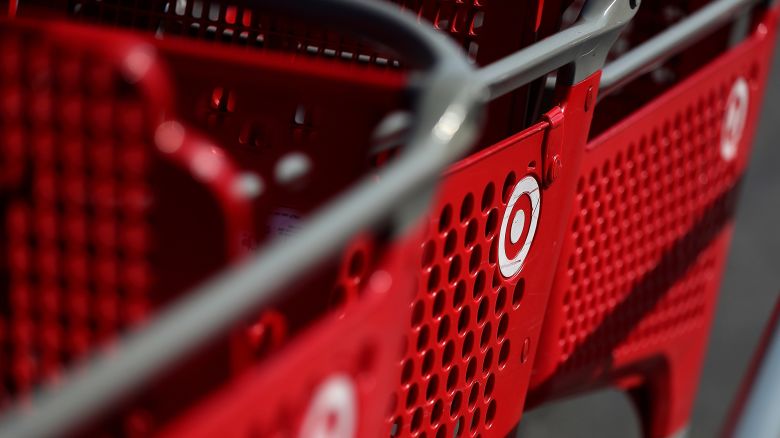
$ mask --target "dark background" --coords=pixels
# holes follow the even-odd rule
[[[761,333],[780,291],[780,176],[780,148],[777,144],[780,137],[780,50],[776,50],[764,100],[762,113],[746,180],[742,190],[736,222],[736,228],[721,289],[715,320],[689,433],[689,438],[710,438],[718,435]],[[640,436],[637,417],[626,397],[616,391],[608,390],[560,402],[526,413],[521,424],[519,438],[574,437],[632,438]]]

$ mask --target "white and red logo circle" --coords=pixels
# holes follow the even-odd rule
[[[529,175],[520,180],[515,186],[511,195],[503,216],[498,243],[498,259],[500,271],[504,277],[509,278],[515,275],[521,271],[533,241],[537,228],[540,211],[540,188],[536,179]]]
[[[338,374],[330,377],[317,388],[303,420],[298,436],[302,438],[354,438],[356,433],[357,419],[356,389],[353,381],[346,374]]]
[[[721,142],[720,149],[721,157],[726,161],[731,161],[736,157],[739,144],[743,134],[747,119],[749,104],[749,87],[747,81],[740,76],[733,85],[727,101],[725,111],[721,132]]]

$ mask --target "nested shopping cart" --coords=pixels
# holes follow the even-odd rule
[[[532,407],[549,400],[610,385],[626,390],[637,406],[646,436],[665,437],[684,433],[692,407],[720,281],[732,231],[734,207],[750,153],[776,33],[777,9],[755,9],[748,37],[711,60],[688,77],[588,143],[546,318],[529,395]],[[678,37],[668,40],[677,43],[727,24],[751,5],[738,2],[714,2],[669,30]],[[632,86],[630,73],[636,69],[620,59],[606,68],[601,87]],[[670,48],[652,38],[646,46],[638,46],[634,61],[652,59]]]
[[[2,106],[3,274],[2,345],[3,405],[12,397],[29,393],[42,378],[54,378],[62,371],[61,366],[83,355],[118,332],[143,320],[153,308],[173,298],[172,291],[190,288],[242,252],[241,241],[252,233],[252,195],[241,191],[243,175],[233,163],[221,156],[210,141],[174,122],[162,123],[170,109],[169,84],[146,47],[122,36],[106,35],[98,45],[92,33],[78,29],[44,31],[38,27],[4,23],[2,31]],[[197,221],[185,220],[175,211],[199,216]],[[56,43],[67,34],[68,48]],[[163,278],[154,274],[165,271]]]
[[[398,369],[401,380],[388,426],[390,434],[495,434],[505,434],[514,426],[522,410],[523,391],[507,391],[507,385],[527,385],[549,284],[558,249],[557,243],[575,180],[561,169],[577,168],[595,100],[599,69],[612,40],[637,6],[595,0],[575,27],[472,75],[461,56],[436,37],[420,37],[407,22],[395,23],[377,6],[322,2],[321,17],[344,20],[348,15],[331,7],[349,5],[365,17],[378,19],[376,34],[389,22],[416,37],[398,44],[434,68],[434,80],[421,83],[426,93],[418,104],[427,110],[410,130],[425,139],[426,149],[408,147],[419,155],[397,152],[400,164],[380,166],[376,182],[369,183],[296,232],[300,213],[320,205],[364,169],[347,166],[309,177],[335,186],[312,187],[316,205],[297,205],[301,197],[283,198],[284,212],[266,207],[278,202],[253,202],[254,234],[260,243],[273,234],[294,234],[267,256],[254,262],[264,268],[232,271],[190,295],[149,325],[150,336],[138,335],[83,381],[73,380],[73,391],[92,393],[90,398],[69,397],[64,418],[55,396],[40,412],[55,416],[23,425],[43,431],[70,421],[132,386],[235,320],[268,290],[312,264],[322,253],[354,232],[348,224],[365,224],[432,175],[466,143],[470,108],[477,99],[493,100],[559,68],[558,103],[530,128],[459,163],[446,173],[435,214],[421,225],[426,240],[421,255],[411,257],[423,272],[418,281],[417,296],[395,322],[413,324],[404,342],[405,356]],[[334,340],[352,338],[356,326],[371,322],[384,331],[361,331],[391,339],[393,321],[376,315],[393,315],[393,307],[369,292],[345,309],[318,318],[304,314],[301,334],[282,351],[255,365],[240,346],[231,350],[231,369],[247,371],[205,398],[202,404],[170,424],[170,433],[269,433],[332,429],[371,436],[373,411],[383,413],[386,405],[369,402],[382,394],[380,386],[393,380],[383,373],[363,375],[372,364],[384,367],[386,354],[365,348],[365,342],[345,342],[344,350],[331,351]],[[309,158],[325,156],[321,149],[304,156],[288,154],[257,159],[230,144],[236,140],[260,148],[267,139],[262,118],[247,131],[246,112],[231,129],[231,117],[260,71],[270,70],[266,93],[279,100],[312,98],[303,90],[290,90],[278,77],[305,78],[315,67],[334,86],[313,85],[335,94],[354,83],[338,79],[368,76],[356,83],[373,85],[390,93],[402,89],[402,73],[345,67],[271,54],[260,57],[205,45],[166,39],[148,41],[190,93],[180,96],[175,112],[187,124],[196,125],[225,142],[224,155],[245,170],[276,177],[272,184],[292,184]],[[335,114],[300,105],[293,107],[291,143],[328,139],[327,120]],[[264,393],[279,393],[279,379],[293,375],[302,381],[288,397],[274,398],[280,410],[230,409]],[[288,313],[275,306],[259,318],[258,335],[272,342],[288,329]],[[390,110],[402,107],[404,102],[391,98],[353,112],[358,135],[381,120],[374,112],[364,110],[390,101]],[[144,429],[159,419],[147,410],[131,410],[123,426]],[[220,378],[194,369],[205,364],[200,359],[180,368],[186,381]],[[143,399],[152,405],[178,388],[165,379]],[[228,84],[215,83],[204,65],[224,65],[233,72]],[[361,257],[350,257],[342,270],[353,288]],[[401,277],[390,276],[393,292],[384,291],[383,297],[404,298]],[[409,199],[400,211],[405,226],[414,226]],[[296,300],[307,299],[322,299],[322,295],[290,293],[280,299]],[[390,287],[377,270],[367,288]],[[199,105],[197,97],[204,90],[210,91],[210,106]],[[335,96],[327,101],[341,110],[351,105]],[[187,393],[210,389],[199,380]],[[346,372],[343,368],[349,357],[359,361]],[[351,136],[337,150],[348,151]],[[282,118],[292,114],[280,104]],[[319,115],[326,123],[312,128]],[[540,250],[529,256],[533,241]],[[262,167],[275,162],[274,173]],[[270,180],[255,178],[255,186]],[[541,214],[542,199],[549,214]],[[450,150],[435,148],[450,143]],[[361,383],[355,396],[354,381]],[[311,91],[313,84],[299,85]]]
[[[9,192],[21,213],[9,216],[9,234],[16,239],[11,267],[18,298],[3,309],[9,334],[4,350],[14,353],[14,364],[3,371],[7,400],[28,396],[32,388],[158,309],[176,295],[255,246],[268,235],[292,234],[304,210],[332,192],[369,159],[355,154],[359,164],[343,159],[343,167],[309,169],[312,159],[337,140],[342,153],[351,154],[350,144],[369,144],[372,124],[382,117],[382,108],[401,109],[411,96],[404,92],[400,73],[376,71],[373,76],[364,71],[301,60],[290,65],[287,58],[270,56],[243,64],[237,55],[207,47],[198,53],[122,35],[64,24],[11,21],[4,23],[5,73],[3,80],[6,109],[3,128],[14,141],[8,143]],[[124,407],[107,430],[125,434],[144,433],[174,414],[177,404],[198,396],[222,379],[287,341],[306,320],[333,313],[315,331],[327,337],[311,344],[323,348],[353,332],[356,321],[370,321],[376,329],[353,336],[355,345],[343,347],[330,362],[319,351],[302,363],[293,352],[278,368],[294,373],[295,363],[314,373],[336,367],[345,375],[360,375],[361,404],[374,405],[373,396],[385,401],[391,385],[389,378],[371,379],[372,373],[385,374],[400,337],[400,321],[396,318],[407,295],[393,260],[407,258],[398,234],[393,256],[370,252],[377,242],[361,235],[345,248],[347,262],[322,279],[318,271],[296,288],[305,291],[319,280],[334,285],[316,294],[298,294],[234,325],[234,335],[203,352]],[[233,111],[233,96],[219,86],[241,87],[251,80],[258,97],[242,93],[238,104],[250,103],[240,128],[251,127],[249,134],[217,118]],[[207,129],[221,124],[233,142],[252,145],[226,149],[188,131],[201,120]],[[356,123],[351,136],[339,136],[311,121],[314,114],[325,127],[338,108],[347,108],[340,114]],[[213,61],[239,70],[229,84],[211,74],[194,75]],[[362,297],[353,296],[348,317],[331,310],[332,289],[342,290],[342,299],[366,290]],[[291,205],[272,198],[281,207],[270,211],[257,201],[273,189],[276,197],[294,199]],[[291,147],[256,157],[266,141]],[[316,183],[307,203],[300,201],[300,183]],[[176,67],[191,73],[176,83],[167,78]],[[304,155],[293,151],[302,144],[321,147]],[[278,106],[257,110],[264,99],[272,99]],[[283,310],[292,303],[298,311],[291,320]],[[42,226],[26,231],[29,221]],[[169,101],[169,95],[180,96],[175,105]],[[257,217],[271,218],[260,227]],[[362,426],[357,433],[372,434]]]

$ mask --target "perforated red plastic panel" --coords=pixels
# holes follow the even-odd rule
[[[66,365],[146,316],[150,307],[158,305],[214,270],[238,252],[239,239],[248,235],[251,218],[247,200],[235,195],[236,170],[213,151],[207,142],[181,129],[176,129],[176,150],[163,150],[169,131],[158,127],[168,106],[166,85],[151,53],[143,46],[119,37],[107,37],[96,45],[94,35],[69,27],[50,26],[46,29],[5,20],[0,31],[0,161],[3,216],[2,243],[3,298],[0,304],[0,342],[3,404],[13,397],[27,392],[43,379],[54,377]],[[173,199],[182,213],[198,211],[201,220],[196,224],[182,224],[182,217],[168,217]],[[198,176],[195,166],[205,158],[213,161],[211,174]]]
[[[504,436],[519,420],[554,266],[559,249],[558,243],[575,180],[564,173],[548,187],[543,183],[544,150],[556,137],[548,122],[541,122],[520,134],[459,162],[445,174],[423,240],[416,296],[407,311],[408,332],[403,343],[403,359],[399,362],[400,384],[391,402],[387,433],[391,436]],[[578,167],[591,115],[584,102],[592,97],[599,78],[595,76],[572,88],[562,99],[564,122],[556,127],[567,141],[560,146],[564,169]]]
[[[612,383],[632,391],[650,436],[669,436],[685,425],[692,402],[729,240],[734,203],[749,153],[775,35],[775,17],[769,15],[751,38],[589,144],[566,237],[534,371],[530,400],[533,405],[561,396]]]

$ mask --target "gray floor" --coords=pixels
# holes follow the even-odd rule
[[[751,163],[740,202],[736,230],[719,301],[715,324],[711,335],[708,355],[690,429],[690,438],[709,438],[717,435],[762,330],[780,290],[780,207],[780,147],[776,144],[780,136],[780,49],[775,56]],[[612,391],[607,391],[585,397],[566,401],[528,413],[524,417],[519,436],[524,438],[577,437],[629,438],[639,436],[636,416],[622,394]]]

